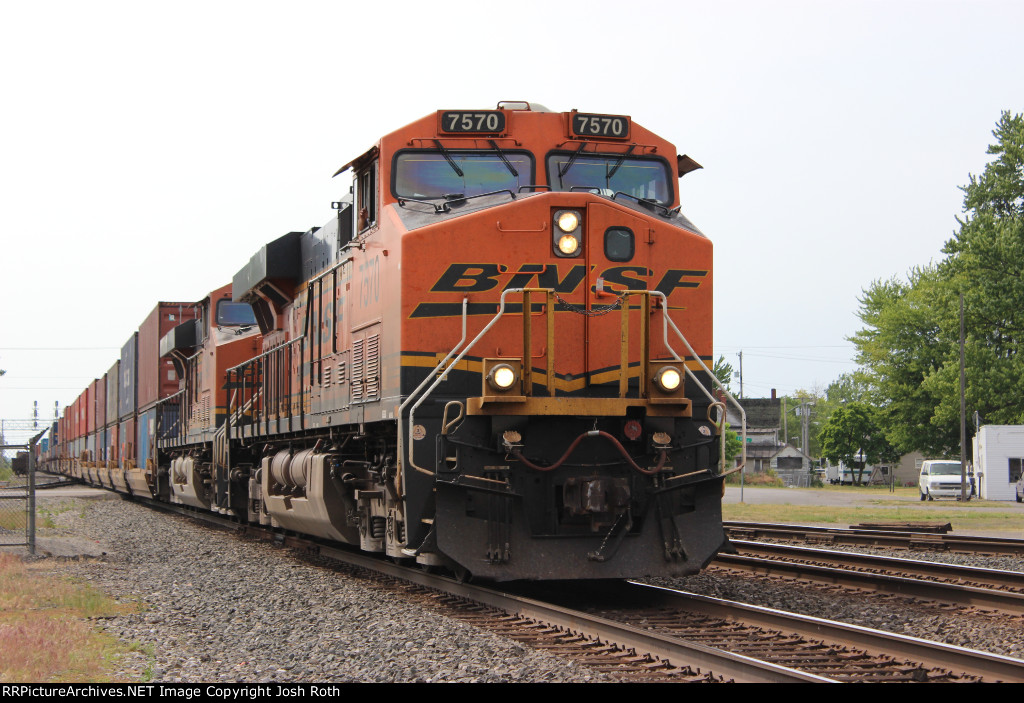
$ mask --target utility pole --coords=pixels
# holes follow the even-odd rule
[[[800,403],[797,411],[801,419],[801,451],[810,459],[809,450],[809,428],[810,408],[814,407],[815,403],[811,400]]]
[[[969,499],[967,473],[966,444],[966,422],[965,399],[965,367],[964,340],[965,334],[963,293],[961,292],[959,297],[960,311],[959,359],[960,365],[960,433],[961,455],[961,501],[965,502]]]
[[[739,398],[741,399],[744,397],[743,392],[743,354],[742,350],[738,352],[739,362],[739,375],[740,387]]]
[[[784,444],[788,444],[788,422],[787,399],[785,396],[782,398],[783,412],[782,410],[783,428],[783,434]]]

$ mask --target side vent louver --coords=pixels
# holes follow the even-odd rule
[[[367,337],[366,364],[365,374],[366,396],[366,401],[376,400],[380,400],[380,363],[379,334],[374,334]]]
[[[361,338],[353,340],[351,370],[351,396],[353,404],[365,403],[380,400],[381,394],[380,355],[380,333],[373,333]],[[343,381],[339,377],[339,383]]]
[[[363,377],[364,361],[364,339],[353,340],[352,357],[352,385],[351,396],[353,404],[364,402],[363,385],[362,381]]]

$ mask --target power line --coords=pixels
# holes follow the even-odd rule
[[[84,390],[84,386],[59,387],[27,386],[5,386],[0,387],[4,390],[29,390],[38,391],[61,390]]]
[[[785,360],[809,361],[823,363],[852,364],[857,363],[850,359],[833,359],[818,357],[787,355],[759,354],[755,353],[747,356],[753,356],[757,358]]]

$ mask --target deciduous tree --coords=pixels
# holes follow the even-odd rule
[[[898,453],[886,440],[885,435],[877,419],[877,412],[872,406],[857,402],[851,402],[843,405],[833,412],[820,432],[819,439],[823,456],[831,462],[843,462],[849,467],[857,466],[860,470],[858,477],[858,483],[862,482],[862,475],[865,465],[898,459]]]
[[[903,452],[918,450],[935,457],[956,454],[959,448],[959,295],[964,295],[966,342],[967,407],[991,423],[1016,424],[1024,422],[1024,271],[1024,116],[1004,113],[993,133],[997,141],[987,151],[994,156],[981,176],[970,176],[964,191],[964,213],[957,231],[944,247],[942,261],[913,269],[905,282],[897,278],[872,283],[861,296],[859,316],[865,327],[852,337],[870,389],[865,397],[879,409],[878,420],[891,443]]]

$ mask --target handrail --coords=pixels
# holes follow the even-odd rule
[[[611,196],[611,200],[615,200],[617,196],[621,195],[633,200],[638,204],[644,207],[653,208],[659,208],[665,212],[664,216],[667,218],[670,212],[668,206],[656,200],[648,198],[641,198],[622,191],[617,191]]]
[[[746,464],[746,417],[744,409],[696,353],[686,338],[669,316],[667,296],[660,291],[627,290],[622,295],[638,294],[658,297],[662,300],[663,319],[663,343],[675,360],[681,362],[685,372],[705,395],[714,407],[725,408],[687,366],[684,359],[675,351],[669,341],[669,326],[684,344],[691,355],[739,412],[741,417],[742,454],[740,468]],[[415,470],[434,477],[435,472],[417,465],[413,456],[413,432],[415,412],[440,384],[447,379],[448,371],[456,366],[465,356],[490,330],[505,313],[506,297],[512,293],[524,293],[524,316],[531,312],[525,306],[531,292],[552,292],[548,289],[511,288],[503,291],[499,301],[499,308],[495,315],[422,394],[417,402],[411,406],[409,413],[408,464]],[[431,379],[429,374],[398,408],[398,454],[400,461],[405,458],[403,421],[402,417],[405,409]],[[466,340],[466,298],[463,302],[463,335],[459,342],[435,368],[432,375],[436,375]],[[724,449],[725,438],[723,433],[720,443],[722,448],[721,471],[725,472]],[[524,353],[524,365],[530,363],[528,353]],[[649,346],[643,352],[645,356],[649,355]],[[553,384],[554,378],[549,376],[549,384]],[[724,418],[715,424],[724,424]],[[644,310],[650,311],[649,304]]]
[[[500,189],[494,191],[479,193],[467,196],[462,194],[448,194],[434,197],[433,199],[437,199],[444,198],[445,202],[438,205],[423,199],[419,199],[407,197],[400,197],[396,200],[399,206],[404,207],[406,202],[413,202],[430,206],[434,208],[434,214],[449,213],[453,207],[452,203],[461,204],[473,199],[508,193],[513,201],[517,198],[516,193],[509,189]]]
[[[403,425],[403,411],[413,399],[442,368],[465,341],[467,334],[467,322],[468,298],[463,298],[462,325],[462,337],[452,350],[436,365],[432,373],[427,375],[424,379],[399,406],[397,416],[397,453],[400,462],[404,459]],[[416,466],[412,458],[412,449],[413,415],[410,411],[409,434],[409,464],[418,471],[434,475],[434,472]],[[447,369],[441,374],[441,380],[447,377]]]
[[[554,293],[553,289],[535,288],[511,288],[503,291],[499,303],[499,309],[493,318],[459,354],[446,369],[423,394],[417,403],[410,408],[409,430],[410,434],[409,465],[419,472],[434,476],[435,472],[415,465],[412,454],[412,431],[414,424],[414,415],[416,410],[436,388],[439,384],[447,379],[448,371],[456,366],[465,356],[486,334],[497,322],[504,315],[507,295],[511,293],[524,293],[524,318],[528,320],[531,311],[525,306],[529,303],[529,294],[533,292],[543,292],[549,296]],[[524,350],[524,368],[529,362],[529,348]],[[465,330],[466,308],[467,300],[464,298],[464,310],[463,317]],[[461,340],[445,360],[462,344]],[[524,337],[524,343],[528,344],[529,337],[527,333]],[[402,410],[411,398],[400,406],[400,415]],[[553,368],[549,360],[549,370],[553,376]],[[553,377],[549,379],[549,384],[553,384]],[[549,315],[550,313],[550,299],[549,301]],[[440,363],[435,371],[441,367]]]
[[[176,392],[159,400],[154,405],[152,409],[156,410],[157,430],[156,436],[158,441],[176,438],[183,441],[187,436],[187,417],[185,417],[183,409],[187,404],[182,397],[186,394],[187,389],[181,389]],[[172,405],[175,400],[179,409],[178,416],[169,427],[164,427],[165,413],[167,407]]]
[[[305,334],[290,340],[282,343],[275,347],[245,361],[231,368],[227,369],[227,372],[236,372],[240,369],[254,362],[262,359],[278,351],[301,341],[305,338]]]
[[[741,463],[737,468],[741,469],[745,467],[746,461],[746,415],[744,409],[696,353],[688,341],[669,316],[667,296],[662,291],[647,291],[661,298],[663,314],[664,342],[666,347],[677,361],[683,361],[668,342],[668,329],[669,325],[683,343],[689,352],[733,405],[738,409],[741,419],[741,438],[742,448]],[[688,367],[683,363],[684,370],[713,404],[717,401],[696,377]],[[722,469],[724,473],[724,431],[721,442],[723,448],[722,453]]]
[[[407,202],[411,202],[431,206],[434,210],[434,214],[448,213],[451,209],[448,203],[437,204],[421,199],[402,197],[397,198],[397,203],[400,207],[404,207]]]
[[[530,290],[547,290],[545,289],[535,289],[513,288],[504,290],[500,298],[498,311],[492,319],[458,355],[451,364],[434,382],[423,394],[417,403],[410,408],[410,415],[409,426],[410,436],[409,465],[417,471],[434,476],[434,472],[415,465],[412,454],[412,429],[414,425],[414,415],[416,410],[423,402],[436,388],[442,382],[447,379],[448,370],[456,366],[465,356],[490,330],[505,313],[506,298],[509,293],[520,293]],[[453,353],[463,343],[461,342],[449,354]],[[464,322],[466,313],[464,308]],[[404,408],[405,402],[400,409]]]

